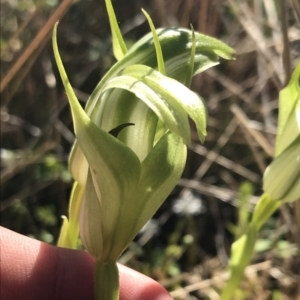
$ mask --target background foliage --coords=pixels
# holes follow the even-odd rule
[[[204,145],[198,143],[195,132],[185,172],[176,189],[122,257],[120,261],[158,280],[178,299],[217,299],[226,278],[225,268],[228,261],[230,245],[242,229],[243,219],[248,218],[261,191],[262,173],[272,158],[275,138],[279,89],[283,87],[300,54],[300,6],[298,1],[256,0],[212,0],[115,0],[113,4],[128,45],[150,31],[140,8],[144,8],[150,13],[156,26],[174,26],[189,27],[190,22],[200,32],[219,38],[237,50],[236,61],[226,62],[194,78],[192,89],[200,94],[207,102],[209,113],[208,137]],[[52,26],[49,21],[58,10],[61,19],[58,34],[60,50],[69,77],[83,105],[99,80],[114,62],[108,18],[103,0],[77,1],[72,4],[70,0],[6,0],[1,3],[1,225],[21,233],[49,243],[56,243],[61,222],[60,216],[67,213],[68,199],[72,182],[67,167],[67,160],[74,138],[69,106],[57,72],[49,39]],[[236,293],[236,299],[297,299],[300,295],[300,263],[299,246],[300,226],[296,210],[286,204],[265,226],[257,243],[257,253],[246,273],[241,289]]]

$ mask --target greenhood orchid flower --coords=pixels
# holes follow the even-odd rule
[[[279,93],[279,109],[278,128],[276,140],[274,159],[264,172],[263,183],[264,192],[258,201],[253,212],[253,216],[247,227],[244,234],[232,244],[229,266],[229,273],[230,275],[225,287],[222,291],[221,300],[229,300],[233,298],[234,294],[246,267],[249,263],[253,254],[258,232],[276,210],[285,202],[293,202],[300,198],[300,88],[299,84],[300,80],[300,62],[298,62],[288,85]]]
[[[271,196],[275,200],[280,200],[284,202],[292,202],[300,198],[300,193],[300,88],[299,84],[300,76],[300,62],[299,62],[288,85],[280,92],[279,99],[279,117],[278,132],[276,140],[275,155],[275,159],[268,167],[265,172],[263,186],[265,192]]]
[[[206,135],[207,114],[205,104],[201,97],[188,88],[193,75],[219,63],[219,57],[231,60],[234,51],[223,43],[213,38],[202,35],[191,30],[170,28],[155,30],[150,17],[144,12],[149,22],[152,32],[140,40],[128,51],[120,33],[110,1],[106,0],[112,31],[114,52],[117,62],[105,75],[93,92],[84,111],[80,105],[69,82],[59,54],[56,39],[56,25],[53,32],[53,45],[56,62],[67,93],[73,117],[76,140],[70,156],[70,170],[75,182],[71,196],[69,218],[64,220],[58,245],[64,247],[75,248],[79,230],[82,242],[87,251],[96,258],[95,282],[101,281],[106,286],[103,290],[96,286],[95,293],[97,299],[117,299],[118,282],[116,264],[118,258],[145,224],[154,214],[175,186],[183,171],[186,160],[186,146],[191,144],[189,117],[195,122],[199,138],[203,142]]]
[[[269,194],[272,199],[276,200],[280,200],[284,202],[292,202],[300,198],[300,135],[294,142],[277,157],[275,159],[268,167],[265,172],[264,177],[264,189],[267,194]]]

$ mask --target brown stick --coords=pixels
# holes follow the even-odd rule
[[[3,79],[0,84],[0,93],[1,93],[19,70],[28,59],[31,55],[38,47],[40,44],[48,34],[58,20],[63,17],[67,10],[70,5],[72,4],[73,0],[63,0],[63,1],[51,16],[47,22],[34,38],[30,44],[16,62],[13,66],[8,72]]]

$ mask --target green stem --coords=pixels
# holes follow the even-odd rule
[[[255,207],[251,223],[255,227],[258,232],[260,229],[272,215],[280,206],[283,203],[279,200],[275,200],[273,199],[268,195],[264,193],[260,198],[258,202]]]
[[[94,287],[95,300],[119,300],[119,279],[117,263],[114,261],[110,262],[96,262],[95,268]]]
[[[267,194],[263,194],[260,198],[255,208],[251,222],[248,227],[247,232],[243,235],[236,241],[232,245],[231,252],[231,256],[229,266],[229,278],[224,289],[221,294],[221,300],[231,300],[239,284],[244,273],[245,268],[248,266],[253,255],[257,234],[261,227],[265,223],[281,204],[280,201],[271,199]]]

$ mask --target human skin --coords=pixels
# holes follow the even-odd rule
[[[93,278],[94,260],[87,252],[67,249],[56,247],[21,235],[0,226],[0,238],[1,254],[0,258],[1,276],[1,285],[0,300],[7,300],[79,300],[83,299],[85,300],[94,299],[93,294]],[[171,300],[172,298],[163,287],[153,280],[141,274],[122,265],[118,265],[120,277],[120,300]]]

